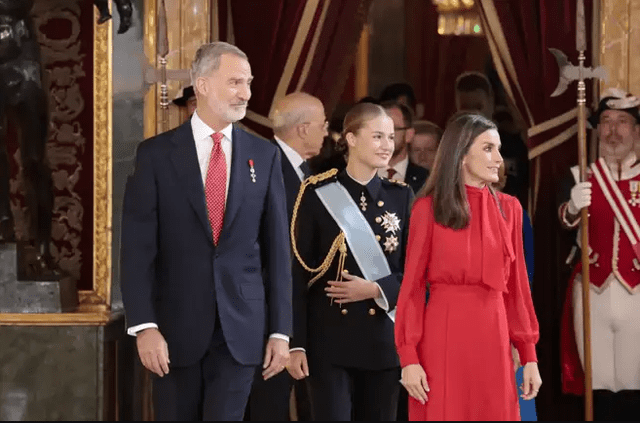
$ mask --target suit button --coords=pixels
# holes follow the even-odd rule
[[[347,315],[348,311],[347,309],[342,309],[341,311],[342,315]]]
[[[374,308],[370,308],[372,309],[369,309],[369,315],[374,316],[376,314],[376,310]]]
[[[377,241],[380,241],[381,240],[381,236],[380,235],[376,235],[375,237]]]

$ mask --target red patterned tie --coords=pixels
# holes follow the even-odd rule
[[[393,168],[389,168],[388,170],[387,168],[388,175],[388,179],[393,179],[394,175],[398,172]]]
[[[214,243],[217,245],[222,228],[225,208],[226,194],[226,190],[227,168],[225,155],[221,145],[223,137],[223,133],[216,133],[211,135],[214,143],[211,154],[205,184],[205,194],[208,212],[208,215],[212,230]]]

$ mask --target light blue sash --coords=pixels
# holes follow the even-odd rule
[[[391,274],[387,259],[369,224],[344,186],[338,182],[334,182],[315,189],[315,191],[329,213],[343,232],[353,256],[363,275],[364,279],[371,281],[375,281]],[[386,312],[390,319],[395,322],[395,309]]]

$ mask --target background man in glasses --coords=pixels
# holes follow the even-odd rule
[[[385,102],[382,105],[394,122],[395,136],[395,149],[392,157],[389,162],[388,168],[379,170],[378,175],[387,178],[407,183],[412,188],[415,194],[420,189],[427,179],[428,171],[424,168],[411,162],[409,158],[408,147],[414,138],[415,132],[412,126],[413,122],[413,116],[411,110],[403,104],[392,102]]]

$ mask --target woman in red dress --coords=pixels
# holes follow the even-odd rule
[[[490,185],[497,182],[501,163],[500,140],[496,127],[492,122],[477,114],[461,113],[452,118],[443,135],[432,174],[414,204],[411,216],[405,271],[397,305],[395,340],[402,367],[402,383],[409,393],[409,420],[520,420],[518,401],[510,343],[516,346],[524,367],[523,399],[535,398],[542,382],[538,371],[535,345],[539,338],[538,324],[531,297],[522,244],[522,207],[516,198],[493,190]],[[425,301],[428,288],[429,294],[428,306]]]

